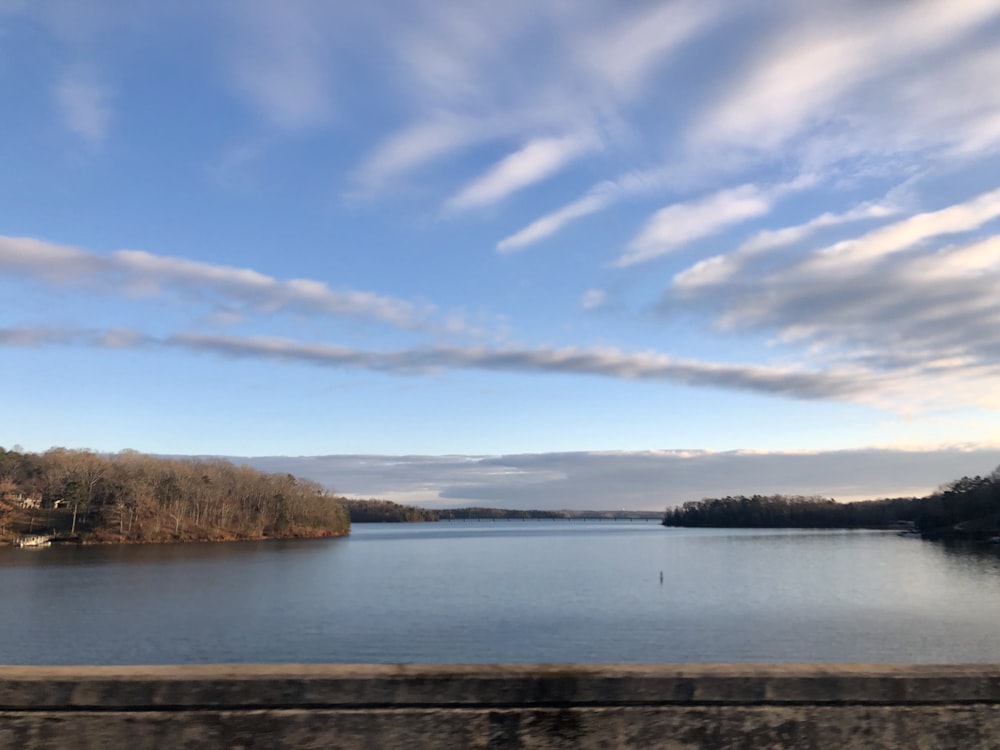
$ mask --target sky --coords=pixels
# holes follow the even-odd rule
[[[439,0],[285,1],[0,0],[0,445],[41,452],[53,446],[190,455],[221,455],[298,468],[340,492],[442,505],[653,508],[711,494],[784,491],[846,498],[924,493],[963,474],[986,474],[1000,459],[1000,0],[820,0],[676,1],[518,0],[496,3]]]

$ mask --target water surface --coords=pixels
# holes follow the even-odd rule
[[[877,532],[667,529],[650,522],[522,522],[462,522],[404,525],[356,525],[349,538],[301,541],[0,550],[0,663],[67,664],[274,662],[637,662],[847,661],[852,662],[1000,662],[1000,556],[992,547],[954,547]]]

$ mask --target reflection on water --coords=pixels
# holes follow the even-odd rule
[[[371,662],[627,662],[764,661],[985,662],[1000,660],[1000,550],[989,545],[931,543],[878,532],[667,529],[652,523],[502,521],[398,525],[356,525],[350,538],[217,544],[143,545],[0,551],[0,663]]]
[[[984,575],[991,579],[1000,575],[1000,544],[977,541],[948,540],[936,542],[925,542],[933,554],[938,555],[942,565],[950,566],[957,574],[974,576],[979,574]]]

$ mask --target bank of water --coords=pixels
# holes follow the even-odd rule
[[[244,543],[0,549],[0,664],[73,664],[271,662],[636,662],[836,661],[841,662],[1000,662],[1000,555],[990,546],[950,546],[878,532],[666,529],[653,523],[504,521],[393,525],[355,525],[348,538]]]

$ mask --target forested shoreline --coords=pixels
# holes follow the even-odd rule
[[[386,522],[393,523],[434,522],[446,520],[491,519],[545,519],[568,518],[570,513],[563,511],[521,510],[475,507],[444,509],[433,509],[401,504],[385,500],[371,499],[345,499],[344,502],[348,510],[352,523],[373,523]]]
[[[390,501],[374,499],[344,499],[352,523],[412,523],[460,520],[552,520],[635,518],[655,519],[659,517],[659,512],[643,511],[596,511],[508,509],[476,506],[456,508],[434,509],[400,504]]]
[[[596,512],[481,508],[429,509],[386,501],[336,498],[314,482],[287,474],[267,473],[219,459],[162,458],[129,451],[106,455],[90,451],[55,448],[40,454],[0,448],[0,543],[9,543],[31,534],[84,543],[172,542],[334,536],[348,533],[351,522],[428,522],[471,519],[558,519],[618,516],[618,511]],[[664,526],[774,528],[913,528],[929,538],[991,538],[1000,534],[1000,467],[988,476],[964,477],[923,498],[895,498],[842,503],[823,497],[764,495],[707,498],[666,509],[662,522]]]
[[[349,517],[342,503],[316,483],[287,474],[269,474],[222,460],[161,458],[130,451],[107,455],[88,451],[57,448],[38,454],[0,448],[0,542],[11,542],[31,533],[80,543],[118,543],[244,540],[274,538],[336,536],[349,533]]]
[[[663,525],[695,527],[790,528],[877,528],[911,527],[928,538],[964,538],[975,539],[995,536],[1000,530],[1000,468],[986,476],[964,477],[925,497],[896,498],[840,503],[828,498],[778,495],[731,496],[691,501],[665,511]]]

